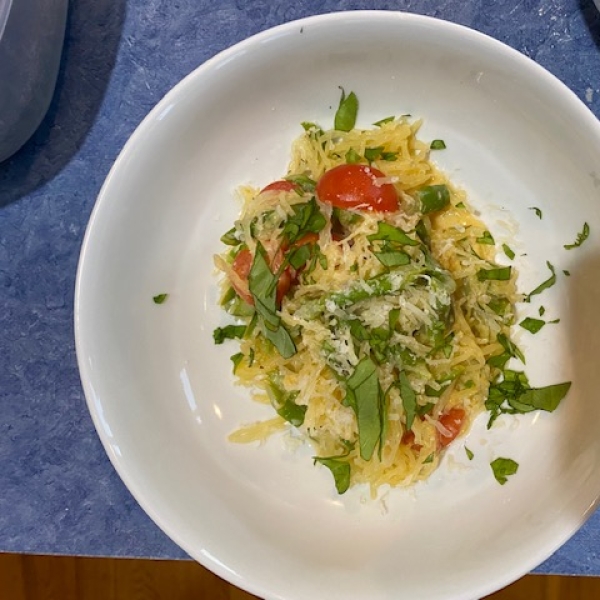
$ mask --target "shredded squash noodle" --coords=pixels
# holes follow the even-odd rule
[[[447,445],[468,430],[475,416],[489,409],[491,422],[502,412],[521,412],[509,406],[508,382],[520,386],[521,400],[532,393],[524,374],[506,369],[506,362],[521,355],[509,337],[518,300],[515,268],[497,263],[495,242],[487,227],[470,207],[464,190],[457,189],[430,159],[432,145],[417,138],[420,122],[407,117],[385,119],[368,129],[355,128],[355,114],[343,121],[353,95],[342,97],[334,129],[324,130],[314,123],[303,123],[304,133],[293,143],[288,174],[265,188],[240,187],[242,210],[232,229],[221,237],[227,248],[214,259],[223,276],[221,305],[236,321],[215,331],[215,342],[236,339],[240,350],[232,356],[235,381],[252,389],[256,400],[273,405],[273,419],[242,426],[230,435],[232,443],[260,442],[275,433],[294,427],[314,446],[315,464],[330,469],[339,494],[356,484],[367,483],[375,496],[380,486],[409,486],[434,472]]]

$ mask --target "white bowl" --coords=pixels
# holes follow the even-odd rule
[[[350,12],[310,18],[265,31],[210,59],[171,91],[148,116],[124,148],[101,191],[87,231],[79,265],[76,296],[76,331],[79,365],[89,408],[109,457],[130,491],[157,524],[195,559],[230,582],[264,598],[284,600],[422,598],[430,600],[478,598],[499,589],[540,564],[580,527],[595,507],[600,490],[599,370],[600,230],[600,124],[565,86],[530,60],[498,42],[466,28],[427,17],[391,12]],[[338,497],[326,470],[312,467],[309,448],[291,449],[282,435],[257,448],[230,444],[226,436],[241,423],[267,416],[268,410],[249,401],[247,391],[233,386],[229,357],[233,347],[213,346],[212,329],[224,323],[211,261],[221,233],[229,228],[238,210],[232,191],[241,183],[264,184],[285,174],[291,141],[300,133],[300,121],[316,121],[329,128],[339,97],[338,84],[356,92],[361,102],[359,124],[369,124],[378,118],[407,113],[424,118],[423,139],[444,138],[449,148],[434,156],[455,182],[465,187],[496,236],[518,249],[521,288],[526,291],[547,277],[546,259],[557,266],[558,283],[531,305],[531,312],[542,302],[548,316],[562,321],[522,340],[530,380],[537,386],[572,379],[572,390],[556,412],[507,418],[487,433],[483,415],[465,440],[476,457],[469,463],[462,442],[455,444],[432,479],[410,491],[395,489],[374,503],[362,487]],[[494,480],[488,463],[499,454],[519,461],[519,472],[502,487]],[[593,234],[581,247],[567,252],[562,245],[574,240],[586,220]],[[168,291],[168,302],[156,306],[151,297]],[[510,219],[518,226],[512,234],[501,225]],[[544,211],[542,221],[530,209],[533,205]]]

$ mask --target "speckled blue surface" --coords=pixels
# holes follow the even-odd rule
[[[600,117],[600,19],[591,0],[387,0],[81,0],[72,0],[59,80],[49,114],[28,144],[15,157],[0,165],[0,465],[0,551],[67,554],[181,558],[187,556],[154,525],[128,493],[106,457],[87,411],[77,371],[73,334],[73,301],[76,264],[85,227],[101,184],[124,143],[149,110],[176,82],[214,54],[254,33],[283,22],[313,14],[343,10],[371,8],[417,12],[460,23],[489,34],[528,55],[561,79]],[[600,511],[536,572],[600,575]]]

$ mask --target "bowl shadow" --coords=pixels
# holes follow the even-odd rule
[[[33,135],[18,152],[0,164],[0,208],[16,201],[52,180],[70,161],[82,145],[94,121],[102,102],[115,63],[125,16],[126,0],[71,0],[68,11],[64,44],[57,81],[52,99],[46,115]]]
[[[588,255],[569,269],[568,286],[568,310],[566,315],[568,326],[568,346],[567,350],[572,367],[573,383],[572,390],[573,396],[567,395],[564,408],[567,416],[563,433],[562,448],[561,454],[565,457],[564,471],[575,477],[569,481],[576,482],[583,495],[580,502],[586,502],[584,520],[591,516],[600,501],[600,322],[598,315],[600,304],[600,254],[594,253]],[[596,500],[589,500],[593,494]]]
[[[596,46],[600,47],[600,12],[595,5],[593,0],[579,0],[579,5],[581,10],[587,27]]]

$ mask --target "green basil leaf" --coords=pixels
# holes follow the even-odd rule
[[[430,402],[423,405],[417,405],[416,408],[416,414],[419,416],[423,416],[430,413],[433,408],[435,407],[435,403]]]
[[[393,116],[389,116],[373,123],[374,126],[380,127],[385,124],[391,122],[395,120],[395,117]]]
[[[351,148],[346,152],[345,156],[345,160],[347,164],[355,164],[360,162],[361,160],[361,156],[352,148]]]
[[[237,368],[243,359],[244,358],[244,354],[240,352],[231,356],[230,359],[232,361],[233,365],[233,373],[235,374]]]
[[[511,276],[511,272],[512,268],[509,266],[505,267],[501,267],[489,269],[480,269],[477,273],[477,279],[480,281],[487,281],[491,280],[504,281],[509,280]]]
[[[222,235],[220,239],[222,243],[232,246],[236,246],[241,243],[237,236],[237,231],[235,227],[232,228]]]
[[[563,382],[565,383],[556,384],[540,388],[532,388],[526,391],[518,398],[521,403],[532,406],[534,409],[552,412],[556,409],[571,387],[571,382]]]
[[[510,305],[509,301],[506,297],[493,296],[488,303],[489,308],[499,315],[502,316],[506,314],[507,309]]]
[[[467,456],[467,457],[470,461],[473,460],[474,456],[474,454],[469,448],[465,446],[465,452]]]
[[[299,270],[307,264],[311,257],[313,251],[312,244],[303,244],[303,245],[293,249],[288,256],[289,263],[294,269]]]
[[[357,419],[360,455],[364,460],[370,460],[377,445],[381,440],[382,429],[381,424],[381,390],[377,373],[377,367],[371,358],[365,357],[357,365],[354,372],[346,381],[347,390],[351,395],[350,405],[355,411]]]
[[[525,301],[529,302],[532,296],[537,295],[541,293],[545,290],[551,287],[555,284],[557,280],[554,267],[548,260],[546,263],[551,272],[551,276],[546,280],[539,285],[531,292],[526,296]]]
[[[406,427],[407,431],[411,429],[417,410],[417,400],[416,395],[405,372],[403,370],[398,377],[398,384],[403,406],[406,416]]]
[[[590,229],[589,225],[586,221],[583,226],[582,232],[578,233],[575,243],[563,245],[565,249],[572,249],[580,246],[588,238],[590,233]]]
[[[437,397],[437,398],[441,397],[445,390],[447,386],[443,386],[438,389],[434,388],[426,383],[425,388],[425,395],[429,397]]]
[[[450,202],[450,193],[448,187],[443,184],[424,186],[416,192],[417,200],[420,202],[422,214],[426,214],[438,211],[446,207]]]
[[[163,293],[153,296],[153,302],[156,304],[162,304],[167,300],[169,295],[166,293]]]
[[[373,253],[380,262],[385,266],[389,268],[406,265],[410,263],[410,257],[407,253],[400,251],[389,251],[387,252],[375,252]]]
[[[214,343],[218,345],[223,344],[224,341],[228,339],[237,339],[242,338],[246,330],[246,325],[228,325],[224,327],[218,327],[213,331],[213,335]]]
[[[519,464],[512,459],[500,457],[491,462],[490,466],[491,466],[494,476],[499,483],[503,485],[507,482],[507,478],[517,473]]]
[[[290,175],[283,178],[287,181],[294,183],[300,187],[303,192],[310,193],[314,193],[316,186],[316,182],[311,178],[304,174],[299,174],[297,175]]]
[[[439,150],[446,149],[446,145],[443,139],[436,139],[432,141],[430,145],[430,149],[435,150]]]
[[[282,235],[291,245],[308,233],[318,233],[325,227],[327,220],[321,212],[314,197],[309,202],[303,203],[293,204],[292,208],[295,213],[289,216],[283,227]]]
[[[329,469],[333,476],[337,492],[341,495],[345,493],[349,488],[350,484],[351,468],[349,462],[333,457],[314,457],[314,462],[321,464]]]
[[[364,157],[369,163],[376,160],[382,156],[384,149],[383,145],[378,147],[366,148],[364,152]]]
[[[425,245],[429,246],[430,240],[430,235],[427,226],[422,218],[418,223],[415,229],[415,232],[419,238]]]
[[[270,271],[265,251],[261,244],[257,243],[256,250],[248,280],[249,284],[249,290],[253,297],[256,311],[259,316],[263,334],[275,347],[284,358],[289,358],[296,353],[296,348],[290,334],[282,323],[276,311],[276,295],[277,277]]]
[[[543,328],[546,323],[544,320],[528,317],[524,318],[519,324],[520,326],[528,331],[533,334],[537,333]]]
[[[495,241],[493,237],[490,232],[486,230],[486,231],[483,232],[482,236],[476,238],[476,242],[480,244],[487,245],[495,245]]]
[[[430,453],[423,462],[423,464],[428,464],[433,462],[434,458],[434,453]]]
[[[267,389],[271,403],[278,415],[288,422],[297,427],[303,424],[307,406],[295,404],[295,400],[299,394],[298,390],[288,391],[282,388],[279,384],[277,373],[273,372],[269,374],[269,385]]]
[[[342,131],[346,132],[350,131],[355,127],[358,111],[358,99],[354,92],[352,92],[346,96],[343,88],[341,88],[342,92],[338,108],[335,114],[334,121],[334,129],[338,131]]]
[[[377,240],[395,242],[403,245],[418,246],[420,242],[417,240],[412,238],[402,230],[391,225],[385,222],[379,222],[377,232],[373,234],[368,235],[367,239],[372,242]]]
[[[513,250],[506,244],[503,244],[502,247],[505,254],[511,261],[515,258],[515,254]]]
[[[388,325],[390,333],[394,331],[399,320],[401,312],[399,308],[389,310],[391,311],[388,314]]]
[[[520,349],[504,334],[498,334],[497,339],[498,341],[510,355],[512,357],[518,358],[522,363],[525,363],[525,357]]]
[[[292,400],[287,400],[280,407],[276,408],[278,415],[291,424],[296,427],[298,427],[302,425],[304,421],[307,406],[303,405],[298,405]]]
[[[534,211],[538,218],[542,219],[543,215],[541,209],[540,209],[537,207],[530,207],[529,209]]]

